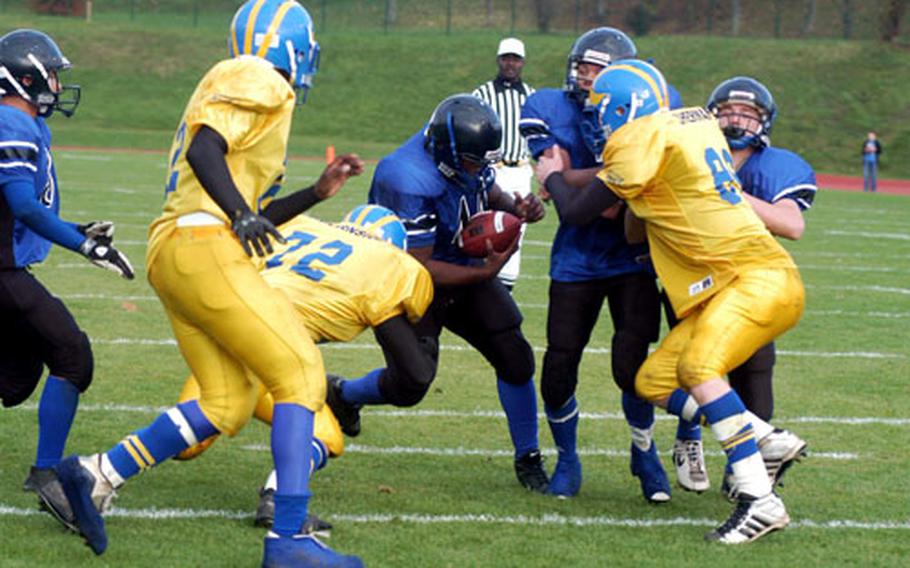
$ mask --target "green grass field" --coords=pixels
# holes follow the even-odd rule
[[[583,362],[579,398],[585,415],[579,428],[586,482],[578,498],[561,501],[523,491],[514,479],[506,426],[499,408],[491,368],[457,338],[444,334],[441,367],[434,387],[419,407],[398,412],[388,408],[364,413],[364,433],[314,479],[311,508],[336,524],[330,544],[343,551],[359,553],[370,566],[730,566],[899,566],[910,557],[908,505],[910,359],[907,326],[910,315],[910,233],[907,229],[910,198],[822,191],[809,215],[805,239],[786,245],[800,263],[807,286],[807,311],[800,325],[780,340],[776,382],[778,423],[808,439],[812,456],[790,472],[782,492],[794,521],[792,527],[752,545],[733,549],[702,542],[702,534],[727,517],[731,507],[717,491],[724,461],[715,443],[706,444],[714,488],[701,496],[675,490],[671,504],[658,507],[646,504],[628,470],[628,437],[609,370],[610,317],[604,315]],[[108,522],[110,549],[100,559],[37,508],[34,496],[19,491],[35,452],[37,395],[20,408],[0,410],[0,566],[254,566],[260,559],[263,531],[251,526],[257,490],[270,468],[267,427],[253,423],[234,440],[221,440],[201,459],[188,463],[168,463],[127,483]],[[63,215],[70,220],[115,219],[118,241],[139,270],[132,283],[89,265],[77,255],[57,249],[36,273],[49,288],[64,299],[93,340],[96,360],[95,383],[83,398],[67,451],[86,454],[106,449],[174,402],[186,372],[156,297],[144,278],[145,230],[161,208],[165,160],[164,155],[60,151],[55,155],[63,188]],[[549,243],[556,225],[552,210],[544,222],[529,229],[517,297],[525,315],[524,330],[541,360],[543,348]],[[368,333],[353,344],[323,348],[328,369],[341,374],[359,374],[382,363]],[[367,175],[312,212],[330,221],[366,198]],[[317,163],[293,160],[289,168],[288,189],[308,184],[320,171]],[[676,426],[660,414],[656,435],[660,449],[670,449]],[[542,419],[541,441],[547,449],[553,445]]]

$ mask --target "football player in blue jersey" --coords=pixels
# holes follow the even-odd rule
[[[811,166],[799,155],[789,150],[770,146],[770,134],[778,112],[773,96],[766,86],[754,78],[739,76],[722,81],[710,95],[706,106],[716,116],[730,147],[736,173],[742,185],[743,195],[773,235],[797,241],[806,229],[803,213],[811,207],[817,190],[815,174]],[[775,346],[773,342],[761,348],[744,363],[729,373],[729,381],[750,411],[765,421],[770,421],[773,413],[772,377],[775,360]],[[792,463],[792,459],[806,451],[806,442],[772,446],[773,436],[759,442],[770,476],[779,478],[782,473],[776,471],[782,463]],[[727,474],[723,487],[727,490],[731,485]]]
[[[471,259],[460,251],[456,240],[462,227],[472,215],[487,209],[506,210],[531,223],[544,217],[543,205],[535,196],[523,197],[507,195],[495,185],[492,166],[498,159],[502,130],[498,116],[488,104],[466,93],[445,98],[436,108],[428,124],[378,164],[369,193],[369,202],[390,208],[401,218],[408,230],[409,252],[428,268],[436,290],[432,304],[416,327],[417,334],[438,350],[437,339],[444,327],[471,343],[495,369],[500,400],[506,415],[515,454],[514,466],[519,482],[530,491],[545,492],[548,482],[539,451],[533,351],[521,331],[522,316],[512,296],[496,275],[517,247],[518,239],[504,252],[491,251],[484,259]],[[419,403],[431,384],[400,380],[379,383],[377,377],[369,375],[359,380],[333,382],[328,398],[346,433],[351,434],[351,411],[364,404],[392,404],[405,407]]]
[[[70,63],[51,37],[36,30],[20,29],[0,37],[0,320],[0,398],[5,407],[17,406],[32,394],[46,365],[50,371],[38,407],[39,436],[36,459],[23,488],[64,500],[61,487],[52,469],[61,459],[80,396],[92,382],[93,356],[89,340],[64,304],[52,294],[29,272],[29,266],[44,261],[53,243],[81,254],[96,264],[131,280],[134,273],[127,258],[110,245],[115,227],[109,220],[78,225],[61,220],[59,188],[51,150],[51,134],[45,120],[56,111],[71,117],[79,103],[79,87],[61,85],[59,73],[70,68]],[[72,511],[61,511],[71,522]]]
[[[560,455],[548,491],[561,498],[578,494],[583,477],[576,447],[579,407],[575,395],[581,358],[606,298],[614,327],[611,354],[613,378],[622,391],[622,406],[631,431],[631,472],[638,477],[644,497],[650,502],[664,502],[670,499],[670,487],[652,438],[654,419],[653,406],[635,395],[634,378],[647,355],[649,344],[659,339],[660,299],[646,244],[630,245],[624,240],[622,219],[617,206],[588,225],[572,225],[561,220],[552,246],[547,331],[547,350],[544,357],[541,388],[551,432]],[[554,152],[564,153],[569,169],[565,174],[568,183],[580,187],[593,180],[599,168],[599,153],[585,139],[583,111],[587,94],[595,75],[613,62],[637,57],[637,48],[625,32],[605,26],[588,31],[575,40],[568,58],[564,89],[540,89],[528,99],[523,108],[520,127],[535,160]],[[673,99],[679,104],[678,92]]]

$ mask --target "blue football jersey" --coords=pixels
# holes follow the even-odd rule
[[[34,192],[34,199],[59,216],[59,203],[56,174],[50,150],[51,134],[43,118],[33,118],[21,111],[5,105],[0,105],[0,189],[13,181],[25,181]],[[14,217],[0,191],[0,263],[1,268],[23,267],[46,259],[52,243],[34,232]]]
[[[797,154],[788,150],[774,147],[767,147],[756,150],[740,167],[736,173],[742,184],[742,189],[747,193],[766,202],[773,203],[783,199],[793,199],[803,211],[809,209],[813,202],[817,189],[815,174],[811,166]]]
[[[613,221],[600,218],[589,224],[582,226],[560,223],[551,249],[550,277],[554,280],[570,282],[606,278],[627,273],[654,270],[647,258],[647,245],[630,245],[625,241],[622,220]],[[559,89],[541,89],[529,97],[523,106],[520,123],[521,134],[527,139],[531,154],[536,159],[548,148],[557,144],[568,152],[572,169],[584,169],[598,166],[597,159],[585,145],[580,128],[582,116],[581,108],[567,92]]]
[[[444,177],[437,167],[431,153],[425,146],[425,137],[422,129],[392,153],[381,160],[376,167],[369,192],[368,202],[389,208],[399,216],[408,231],[408,247],[412,249],[433,246],[433,259],[456,264],[468,265],[480,262],[461,253],[458,247],[457,239],[462,227],[471,216],[488,208],[488,188],[470,193]]]

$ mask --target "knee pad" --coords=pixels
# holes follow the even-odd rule
[[[636,375],[647,357],[649,341],[635,333],[624,330],[620,330],[615,333],[612,339],[611,359],[613,379],[619,388],[624,392],[636,395],[635,383]]]
[[[93,355],[89,339],[84,332],[80,331],[69,338],[66,344],[53,350],[48,357],[48,366],[51,374],[57,377],[62,378],[72,383],[81,392],[85,392],[91,383],[93,376]]]
[[[579,353],[551,348],[547,350],[543,362],[543,368],[541,380],[541,394],[547,408],[562,408],[575,392],[578,379],[578,367],[581,357]]]
[[[35,356],[25,358],[0,361],[0,398],[4,407],[14,407],[28,399],[34,391],[41,378],[45,366],[39,357]]]
[[[491,360],[497,375],[498,379],[513,385],[522,385],[533,378],[535,370],[535,362],[532,348],[520,331],[518,326],[491,335],[490,342],[496,346],[497,357],[495,361]]]
[[[432,381],[425,383],[406,382],[398,375],[386,372],[379,378],[379,389],[381,394],[387,402],[397,407],[407,407],[414,406],[422,400],[428,391]]]

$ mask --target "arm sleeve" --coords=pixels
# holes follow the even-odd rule
[[[78,252],[81,244],[85,241],[85,236],[81,234],[75,226],[62,220],[48,209],[40,204],[34,196],[34,186],[23,179],[6,183],[3,187],[3,193],[6,200],[14,217],[36,233],[54,243],[74,251]]]
[[[219,133],[207,126],[202,126],[196,133],[186,153],[186,159],[205,191],[230,219],[235,219],[239,213],[247,212],[249,208],[240,194],[232,178],[224,156],[228,149],[228,143]]]
[[[260,213],[276,226],[284,223],[288,221],[311,208],[321,201],[315,191],[315,185],[300,190],[282,198],[272,200],[266,208]]]
[[[589,223],[598,218],[603,211],[618,202],[619,198],[597,177],[583,189],[574,188],[567,184],[562,174],[557,172],[549,176],[546,181],[546,187],[554,201],[561,220],[569,224],[582,225]]]

